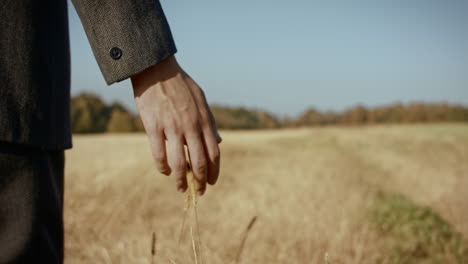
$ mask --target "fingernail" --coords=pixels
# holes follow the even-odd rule
[[[200,197],[201,196],[204,194],[204,191],[200,190],[198,190],[197,193]]]
[[[184,193],[185,191],[185,189],[181,187],[179,187],[178,190],[179,192]]]

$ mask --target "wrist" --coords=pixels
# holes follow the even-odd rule
[[[141,72],[131,76],[131,80],[133,87],[134,91],[140,87],[146,87],[149,85],[153,85],[157,83],[168,79],[176,75],[181,72],[181,69],[175,57],[176,56],[170,56],[162,61],[148,68]]]

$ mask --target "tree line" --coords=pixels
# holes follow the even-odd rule
[[[210,106],[217,123],[219,129],[267,129],[287,127],[300,127],[334,125],[362,125],[371,124],[404,123],[447,122],[468,122],[468,107],[443,103],[416,103],[404,104],[396,103],[390,105],[368,108],[361,106],[352,107],[340,112],[326,111],[321,111],[311,108],[294,118],[281,118],[266,111],[241,107],[231,107],[216,105]],[[134,132],[145,130],[139,117],[118,103],[106,104],[96,95],[88,93],[83,93],[72,98],[71,105],[72,129],[74,133]]]

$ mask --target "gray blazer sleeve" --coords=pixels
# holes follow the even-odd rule
[[[154,65],[176,53],[176,49],[170,29],[159,0],[72,0],[83,25],[94,54],[103,75],[108,85],[128,78]]]

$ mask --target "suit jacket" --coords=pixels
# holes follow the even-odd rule
[[[3,0],[0,15],[0,141],[39,147],[45,149],[67,149],[72,147],[70,113],[70,57],[67,6],[67,0]],[[125,79],[148,68],[176,53],[176,48],[165,16],[158,0],[72,0],[83,25],[97,62],[108,85]]]

